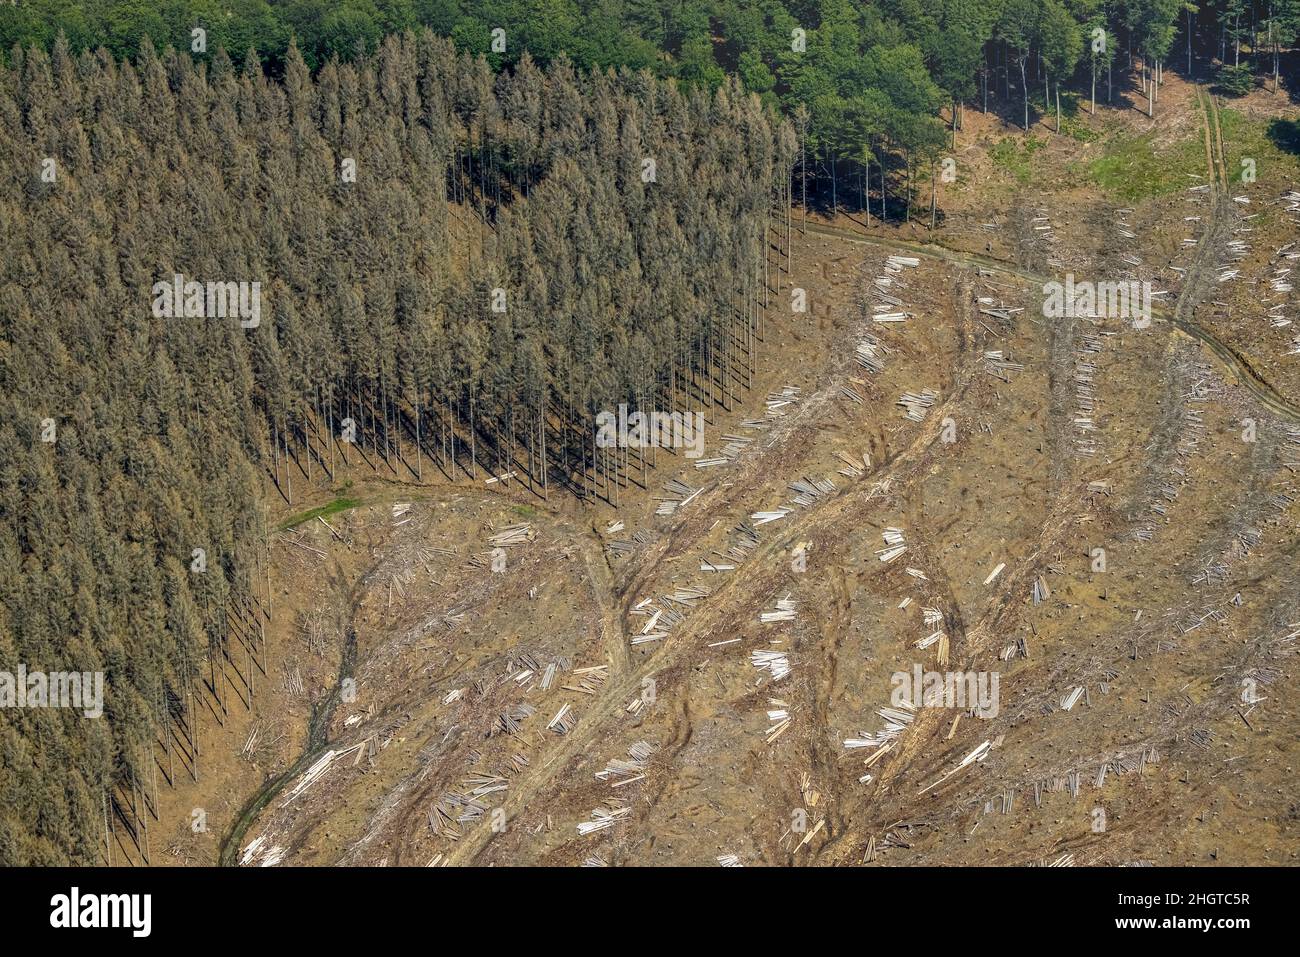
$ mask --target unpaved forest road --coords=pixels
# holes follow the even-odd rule
[[[1298,409],[1279,395],[1242,355],[1191,319],[1190,315],[1209,293],[1217,255],[1223,246],[1227,217],[1233,207],[1228,191],[1228,175],[1216,97],[1196,86],[1196,103],[1201,116],[1211,197],[1209,226],[1186,275],[1184,285],[1171,316],[1158,316],[1207,346],[1223,365],[1231,369],[1237,379],[1269,410],[1293,423],[1297,422]]]
[[[541,761],[517,775],[500,807],[513,818],[575,758],[589,749],[600,733],[609,730],[608,720],[624,710],[627,701],[641,691],[644,679],[677,663],[700,646],[697,639],[716,630],[736,606],[728,600],[735,592],[735,602],[744,607],[753,603],[754,580],[739,577],[720,584],[707,602],[693,612],[659,651],[612,677],[579,717],[578,724]],[[802,524],[786,530],[789,534],[764,541],[746,562],[760,568],[762,561],[783,549],[791,536],[811,535],[816,528],[859,526],[876,505],[874,493],[851,495],[849,486],[802,519]],[[909,443],[883,462],[871,477],[878,483],[888,478],[899,488],[907,485],[926,468],[938,437],[943,417],[953,412],[965,389],[961,387],[942,404],[932,410]],[[482,827],[463,836],[447,853],[447,865],[472,864],[497,833]]]
[[[330,723],[342,695],[343,682],[354,675],[357,667],[356,616],[359,605],[361,585],[369,571],[350,587],[346,583],[344,574],[336,559],[334,572],[329,576],[332,587],[337,595],[346,595],[346,606],[349,610],[340,663],[335,683],[321,701],[312,703],[307,739],[298,758],[284,771],[266,782],[241,808],[219,845],[218,867],[237,866],[245,834],[264,808],[324,753],[331,743],[328,736]]]

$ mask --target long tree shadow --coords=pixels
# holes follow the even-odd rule
[[[1271,121],[1267,130],[1267,135],[1271,142],[1280,149],[1295,155],[1300,155],[1300,119],[1288,120],[1278,118]]]
[[[1282,86],[1292,103],[1300,104],[1300,84],[1297,80],[1300,76],[1300,44],[1296,48],[1282,52],[1279,58],[1278,68]]]

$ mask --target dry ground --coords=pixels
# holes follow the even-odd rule
[[[1257,290],[1292,225],[1270,199],[1297,185],[1281,162],[1249,186],[1231,181],[1234,156],[1205,94],[1171,75],[1154,124],[1131,109],[1077,121],[1141,135],[1198,162],[1183,189],[1125,204],[1078,177],[1107,146],[1037,130],[1029,183],[999,175],[992,148],[1021,133],[968,110],[958,149],[964,178],[939,199],[948,216],[943,230],[820,221],[796,237],[793,271],[775,291],[757,383],[739,408],[708,423],[706,456],[734,432],[754,437],[735,462],[705,470],[670,454],[613,509],[499,485],[417,485],[354,470],[348,492],[361,507],[301,526],[276,536],[276,605],[262,694],[206,735],[202,778],[164,794],[163,822],[176,863],[246,858],[249,864],[712,864],[723,854],[747,864],[939,864],[1036,863],[1276,864],[1297,862],[1295,640],[1300,624],[1295,525],[1300,423],[1240,384],[1238,368],[1164,320],[1142,330],[1121,319],[1045,320],[1031,275],[1148,279],[1167,292],[1167,315],[1200,324],[1251,366],[1284,404],[1300,398],[1300,356],[1285,355],[1291,334],[1255,337],[1269,306]],[[844,744],[882,730],[895,674],[922,668],[998,673],[998,714],[981,718],[962,708],[923,707],[884,753]],[[960,253],[901,270],[894,290],[914,315],[901,325],[872,322],[869,291],[891,250],[872,241],[931,241]],[[736,545],[751,514],[791,503],[799,479],[831,479],[836,489],[757,529],[757,544],[731,572],[702,569]],[[504,571],[471,562],[495,529],[529,520],[537,538],[507,551]],[[674,476],[703,490],[672,516],[654,514],[662,484]],[[1252,244],[1236,284],[1213,281],[1234,237]],[[661,639],[631,644],[647,628],[644,604],[682,614]],[[853,362],[855,345],[871,333],[890,349],[880,373]],[[802,392],[761,430],[740,423],[765,417],[765,396],[789,384]],[[898,397],[929,388],[938,396],[920,423],[906,419]],[[791,672],[777,680],[750,662],[753,651],[784,652]],[[298,625],[316,608],[327,625],[324,648],[307,648]],[[908,551],[888,564],[877,558],[886,527],[902,528]],[[653,749],[640,770],[601,775],[641,741]],[[603,805],[620,813],[616,824],[581,836],[578,826]],[[358,746],[293,795],[320,755]],[[797,603],[795,620],[765,624],[758,617],[785,597]],[[915,643],[937,630],[947,636],[949,664]],[[1083,415],[1076,393],[1080,373],[1090,374],[1097,408]],[[789,284],[809,290],[809,314],[788,313]],[[985,362],[991,349],[1024,367],[997,377]],[[866,475],[849,477],[837,452],[871,459]],[[254,724],[276,743],[239,756]],[[207,810],[208,831],[195,834],[188,825],[192,807]],[[695,601],[664,600],[688,585],[709,589]],[[1003,261],[1006,270],[986,273],[965,254]],[[1014,310],[1007,321],[980,312],[992,303]],[[630,555],[607,544],[642,535]],[[546,726],[569,705],[568,730]],[[1051,596],[1033,602],[1039,578]]]

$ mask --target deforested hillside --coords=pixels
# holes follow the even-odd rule
[[[505,75],[427,32],[387,38],[373,56],[310,70],[291,46],[281,81],[266,78],[252,57],[238,70],[221,52],[207,64],[148,44],[132,63],[91,52],[16,50],[0,71],[0,610],[0,665],[9,670],[103,672],[103,718],[44,707],[0,708],[0,864],[95,862],[111,826],[139,818],[166,778],[202,774],[193,729],[253,693],[267,608],[266,505],[293,500],[292,476],[329,475],[347,456],[382,463],[409,478],[512,470],[538,492],[610,495],[622,463],[596,459],[589,428],[593,412],[625,402],[679,408],[726,402],[746,381],[761,328],[769,219],[788,191],[796,147],[792,130],[735,83],[689,94],[645,73],[578,75],[562,55],[540,69],[526,57]]]

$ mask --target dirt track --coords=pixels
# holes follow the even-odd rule
[[[336,713],[309,753],[375,740],[371,759],[332,770],[290,807],[271,799],[299,779],[299,761],[239,821],[285,852],[284,863],[576,864],[593,853],[608,863],[707,863],[728,852],[748,863],[1042,863],[1068,853],[1085,862],[1281,862],[1294,843],[1295,809],[1282,782],[1296,755],[1285,629],[1297,620],[1294,519],[1284,424],[1300,422],[1300,411],[1256,375],[1247,360],[1194,321],[1224,234],[1224,161],[1213,101],[1196,94],[1215,191],[1207,239],[1195,250],[1176,304],[1156,317],[1187,336],[1150,336],[1105,321],[1046,329],[1035,317],[1043,276],[994,257],[810,222],[792,276],[820,304],[809,318],[773,316],[772,336],[787,348],[766,356],[749,406],[714,424],[718,434],[761,412],[763,392],[797,380],[804,398],[725,469],[701,472],[670,458],[643,493],[631,488],[618,510],[532,501],[518,492],[383,483],[358,490],[372,505],[338,521],[348,547],[312,537],[356,588],[359,700]],[[1001,714],[982,720],[959,708],[923,708],[863,781],[865,752],[842,743],[881,724],[874,711],[890,703],[890,675],[934,664],[935,649],[916,650],[922,606],[939,611],[951,668],[1002,673]],[[410,542],[470,542],[527,506],[540,532],[499,577],[450,558],[395,610],[374,559],[391,564]],[[733,525],[789,497],[788,481],[832,476],[837,490],[767,526],[735,572],[704,575],[697,568],[726,549]],[[851,304],[880,271],[887,250],[926,257],[905,275],[904,301],[919,314],[899,328],[874,325]],[[1081,459],[1072,447],[1076,348],[1084,331],[1103,339],[1095,363],[1102,454]],[[469,774],[496,774],[508,785],[482,798],[495,814],[462,821],[455,837],[430,831],[431,809]],[[637,604],[697,581],[711,588],[659,642],[630,645],[643,626]],[[579,668],[606,664],[609,677],[588,692],[520,683],[522,654]],[[639,739],[655,747],[642,778],[612,788],[595,774]],[[691,505],[666,518],[653,516],[656,486],[673,475],[703,488]],[[893,349],[881,374],[866,376],[849,359],[858,338],[870,330]],[[615,516],[649,537],[629,558],[607,550],[598,526]],[[935,387],[940,397],[919,424],[903,420],[893,402],[902,390]],[[574,827],[607,797],[629,808],[619,824],[581,838]],[[998,330],[978,320],[975,298],[994,294],[1026,312]],[[793,673],[776,682],[754,670],[743,656],[770,647],[788,653]],[[307,595],[324,581],[325,569],[300,555],[279,572]],[[903,527],[909,551],[895,564],[877,560],[882,529]],[[835,451],[871,451],[872,469],[862,478],[841,477]],[[795,623],[758,625],[758,615],[785,594],[799,602]],[[416,501],[416,521],[398,533],[383,517],[394,496]],[[986,373],[984,352],[997,348],[1025,366],[1004,380]],[[523,701],[536,709],[514,733],[496,731],[497,714]],[[1272,682],[1265,705],[1241,705],[1239,678]],[[1242,415],[1258,418],[1265,440],[1243,449],[1236,436]],[[792,723],[769,741],[770,699],[782,701]],[[565,702],[576,721],[564,734],[543,728]],[[979,270],[1017,278],[1015,288],[993,291]],[[809,544],[807,574],[790,565],[795,543]],[[988,757],[954,773],[957,763],[987,740]],[[1051,598],[1030,602],[1036,580],[1051,581]],[[1061,696],[1075,686],[1088,694],[1067,712]],[[1099,574],[1089,564],[1099,545],[1112,565]],[[1113,494],[1088,493],[1092,479],[1113,481]],[[1090,828],[1095,806],[1109,814],[1107,830]],[[867,397],[860,406],[842,398],[847,383]],[[958,426],[958,442],[942,441],[946,421]],[[1006,567],[989,586],[981,583],[998,561]],[[1068,794],[1073,774],[1087,800]],[[248,844],[235,837],[226,862]]]

